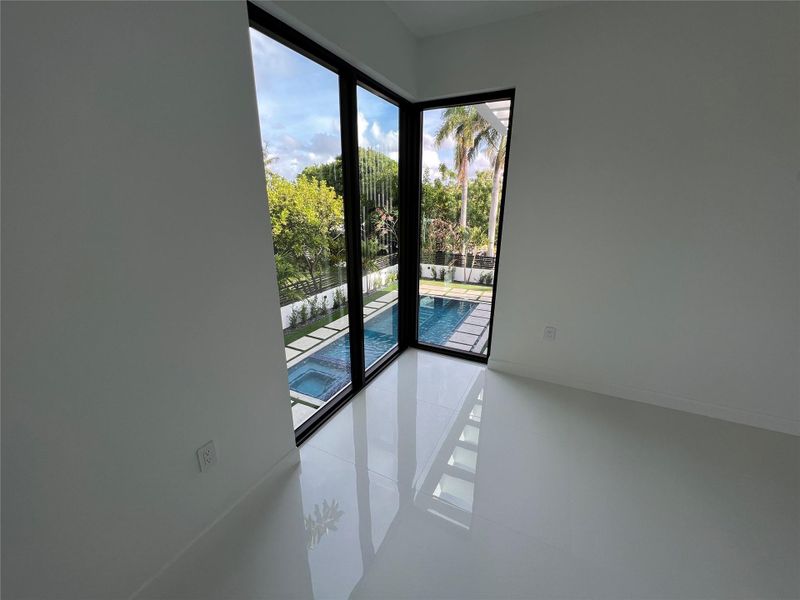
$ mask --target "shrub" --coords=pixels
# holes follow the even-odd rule
[[[487,272],[482,274],[479,276],[479,283],[485,285],[492,285],[493,279],[493,273],[491,272]]]
[[[318,297],[315,296],[309,300],[309,315],[312,320],[316,318],[319,315]]]
[[[346,294],[339,289],[336,289],[334,293],[333,300],[333,310],[335,310],[346,305],[347,299]]]
[[[308,307],[306,303],[303,303],[301,306],[299,315],[301,323],[305,323],[308,319]]]
[[[292,329],[298,326],[299,320],[300,315],[298,310],[295,306],[291,311],[289,318],[289,325]]]

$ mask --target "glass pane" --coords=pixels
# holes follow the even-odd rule
[[[474,354],[486,354],[489,336],[498,231],[507,137],[511,106],[510,99],[485,103],[428,110],[423,112],[421,214],[421,259],[420,263],[418,340],[422,343],[439,346]]]
[[[396,347],[398,342],[398,177],[399,127],[399,107],[358,86],[357,90],[360,202],[365,365],[367,369]]]
[[[280,296],[285,352],[288,367],[290,395],[295,428],[310,417],[322,405],[351,383],[342,188],[341,143],[338,78],[336,74],[251,28],[250,33],[261,131],[268,203]]]

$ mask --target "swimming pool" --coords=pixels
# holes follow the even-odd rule
[[[419,304],[419,314],[418,337],[419,341],[428,344],[443,346],[449,341],[450,337],[477,305],[477,303],[463,300],[429,296],[421,296]]]
[[[340,337],[289,368],[289,386],[292,391],[325,402],[350,383],[350,342],[349,333]],[[478,304],[462,300],[421,296],[420,300],[419,319],[419,341],[443,346],[461,323]],[[367,369],[398,344],[398,305],[397,304],[364,322],[364,340],[365,362]]]
[[[292,391],[326,402],[350,382],[350,337],[348,333],[318,350],[289,369],[289,386]],[[369,367],[398,344],[398,307],[396,303],[390,308],[364,323],[364,340],[365,364]]]

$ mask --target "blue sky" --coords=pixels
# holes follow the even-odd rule
[[[280,175],[292,179],[307,166],[331,161],[341,153],[338,78],[335,73],[251,28],[250,33],[262,141],[268,143],[270,156],[278,157],[271,168]],[[357,93],[359,145],[376,149],[396,159],[398,154],[398,107],[359,87]],[[423,121],[423,168],[430,168],[434,175],[441,161],[453,168],[453,142],[447,139],[438,149],[434,143],[435,132],[441,121],[442,109],[425,111]],[[488,168],[488,161],[477,159],[470,171]]]

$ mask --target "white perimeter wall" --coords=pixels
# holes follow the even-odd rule
[[[421,99],[513,86],[517,90],[491,363],[494,368],[785,431],[800,433],[800,296],[798,292],[800,221],[800,3],[587,3],[426,40],[420,45],[418,90]],[[546,325],[558,326],[557,340],[548,343],[541,336]]]
[[[2,403],[2,598],[126,598],[294,448],[278,298],[265,203],[257,115],[245,9],[242,3],[2,3]],[[212,438],[217,444],[219,465],[200,475],[194,450]]]
[[[329,289],[319,293],[314,296],[309,296],[287,305],[280,307],[282,327],[285,328],[289,326],[292,312],[293,309],[300,310],[303,304],[308,305],[310,300],[315,296],[318,302],[324,300],[328,309],[332,308],[335,294],[337,290],[347,297],[347,284],[345,283],[333,288]],[[367,291],[368,289],[372,291],[386,284],[387,280],[389,274],[397,274],[398,270],[398,265],[393,265],[378,271],[362,276],[362,290]]]

